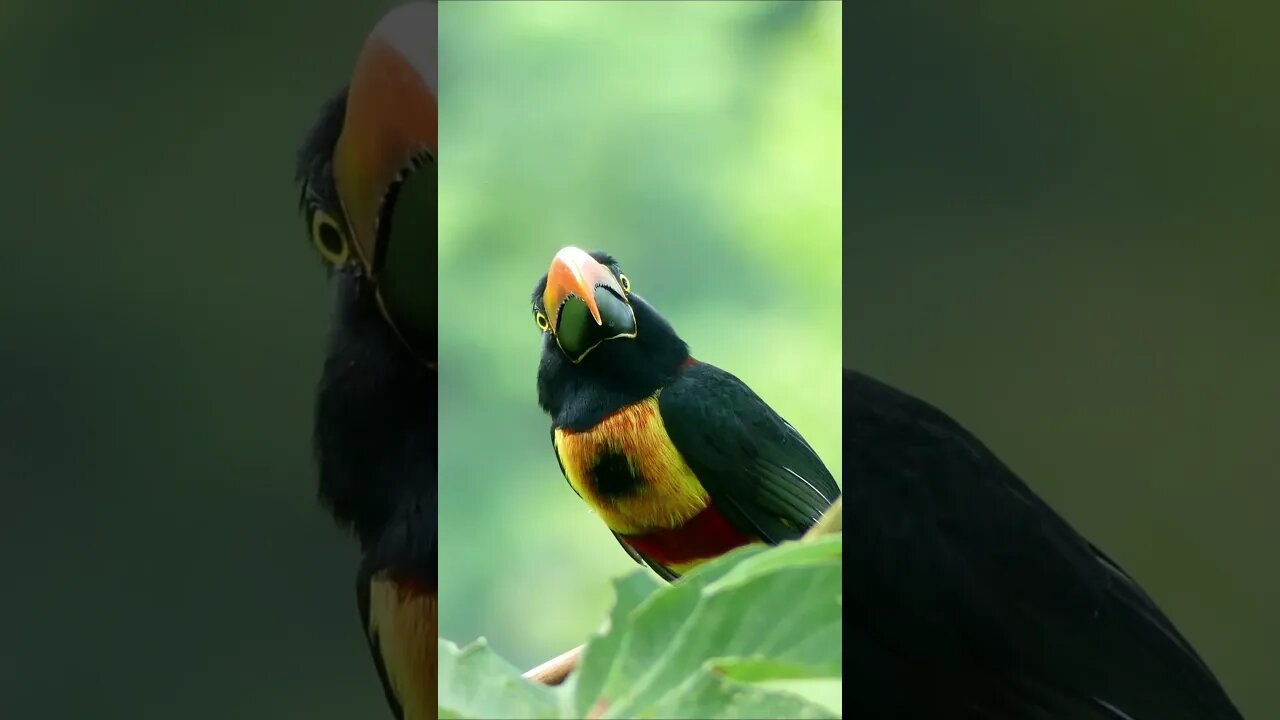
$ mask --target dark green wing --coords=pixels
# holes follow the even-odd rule
[[[854,694],[880,714],[909,711],[912,715],[969,718],[1105,718],[1119,720],[1238,720],[1240,716],[1204,662],[1133,579],[1068,525],[975,437],[935,407],[863,375],[847,371],[844,380],[844,468],[856,481],[848,491],[844,540],[846,581],[858,591],[850,596],[851,614],[864,620],[852,626],[853,675],[862,679]]]
[[[659,410],[668,435],[708,493],[714,505],[740,530],[756,535],[770,544],[796,538],[815,523],[841,492],[825,465],[802,436],[737,377],[704,362],[687,368],[678,379],[663,388],[658,398]]]

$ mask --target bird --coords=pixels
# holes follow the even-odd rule
[[[843,370],[843,461],[848,519],[843,526],[845,615],[850,621],[844,639],[854,716],[893,718],[1144,720],[1237,720],[1242,717],[1211,670],[1153,600],[1119,564],[1075,530],[975,436],[938,408],[859,371]]]
[[[799,538],[839,496],[840,490],[830,471],[803,436],[738,377],[709,363],[695,359],[669,322],[633,289],[630,280],[613,256],[569,246],[559,250],[532,293],[532,313],[543,343],[536,378],[538,404],[551,420],[551,441],[561,472],[571,488],[602,520],[631,558],[671,583],[699,565],[745,544],[775,544]]]
[[[309,238],[325,267],[333,306],[314,412],[313,433],[320,499],[338,524],[354,533],[362,554],[356,580],[356,599],[363,633],[391,712],[399,720],[420,720],[437,717],[437,527],[436,160],[438,151],[437,50],[437,3],[415,2],[395,7],[380,19],[363,44],[348,83],[322,106],[298,151],[296,177],[301,187],[300,207]]]

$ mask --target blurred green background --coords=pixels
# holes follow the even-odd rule
[[[1280,172],[1279,48],[1273,39],[1278,15],[1243,3],[955,3],[916,1],[862,4],[845,18],[849,33],[847,133],[844,352],[845,361],[937,404],[975,432],[1070,521],[1137,577],[1206,659],[1248,718],[1280,718],[1280,642],[1277,508],[1280,504]]]
[[[0,212],[6,272],[0,286],[0,651],[0,718],[309,718],[341,720],[389,717],[360,632],[354,595],[355,549],[317,504],[310,448],[311,409],[329,306],[322,267],[305,235],[292,179],[295,150],[321,104],[346,81],[363,38],[390,3],[222,0],[210,3],[3,0],[0,4]]]
[[[562,245],[606,250],[619,259],[635,289],[669,319],[697,357],[735,372],[792,422],[840,477],[840,399],[841,6],[837,3],[462,3],[441,5],[440,320],[440,607],[442,636],[461,644],[482,636],[517,666],[532,666],[584,641],[606,616],[612,595],[610,579],[637,567],[562,478],[549,441],[549,420],[536,405],[535,376],[542,341],[530,311],[532,289]]]

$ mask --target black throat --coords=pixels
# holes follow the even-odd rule
[[[605,341],[594,349],[579,363],[573,363],[563,354],[550,334],[545,334],[537,378],[539,405],[551,416],[553,425],[579,431],[591,428],[613,412],[649,397],[679,375],[689,358],[688,348],[667,321],[640,297],[633,294],[630,299],[636,315],[637,337]]]
[[[353,529],[366,553],[375,551],[390,565],[403,563],[407,567],[434,566],[437,518],[436,453],[436,376],[415,357],[387,324],[366,281],[353,270],[334,272],[331,281],[335,291],[335,308],[315,414],[314,439],[320,479],[320,497],[338,522]]]

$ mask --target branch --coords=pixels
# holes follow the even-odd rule
[[[581,645],[547,661],[524,673],[524,677],[546,685],[560,685],[576,667],[585,645]],[[801,539],[802,542],[842,531],[842,496],[837,498],[815,525],[810,528]]]
[[[525,673],[524,677],[546,685],[560,685],[575,668],[584,646],[580,645],[564,653],[541,664]]]

